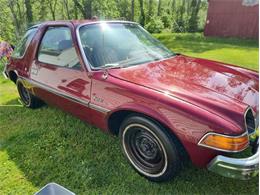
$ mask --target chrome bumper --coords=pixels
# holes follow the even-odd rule
[[[4,70],[2,73],[6,80],[7,78],[8,80],[8,75]]]
[[[6,80],[7,78],[8,80],[8,75],[6,71],[6,65],[5,63],[4,69],[2,73]]]
[[[223,176],[237,179],[246,180],[257,175],[259,171],[259,148],[256,153],[253,155],[247,158],[233,158],[227,157],[220,155],[216,156],[208,165],[208,170],[212,171]]]

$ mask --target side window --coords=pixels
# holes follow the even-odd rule
[[[72,42],[71,33],[69,28],[67,27],[49,27],[46,32],[41,42],[38,53],[38,60],[41,62],[45,63],[62,67],[66,67],[76,69],[80,69],[80,65],[78,57],[75,49]]]
[[[19,43],[14,50],[12,54],[12,57],[17,58],[22,58],[24,55],[26,51],[26,50],[30,43],[37,30],[37,28],[31,28],[33,29],[29,29],[26,33],[22,39]]]

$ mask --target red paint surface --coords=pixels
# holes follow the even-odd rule
[[[258,78],[258,73],[253,71],[217,62],[189,57],[180,55],[161,61],[125,68],[108,70],[108,76],[105,80],[103,76],[104,72],[103,70],[88,72],[86,67],[89,64],[84,64],[79,49],[75,33],[76,26],[82,22],[77,21],[72,22],[57,22],[45,23],[39,27],[38,31],[27,51],[24,59],[12,59],[6,70],[11,71],[16,70],[19,76],[36,81],[60,92],[68,94],[78,99],[111,110],[107,113],[103,113],[56,95],[34,85],[33,92],[48,103],[55,105],[72,114],[106,131],[109,131],[107,122],[112,114],[118,111],[127,110],[142,113],[151,117],[157,120],[166,126],[174,133],[184,146],[188,153],[193,163],[198,166],[205,167],[211,159],[221,153],[211,149],[207,149],[197,145],[202,136],[208,132],[213,131],[230,135],[238,135],[244,132],[244,120],[243,115],[248,105],[252,106],[255,112],[258,112],[258,97],[259,93]],[[70,27],[72,34],[74,45],[78,54],[82,68],[81,70],[75,70],[44,64],[37,61],[37,49],[41,39],[48,25],[65,25]],[[32,70],[37,70],[37,74],[32,74]],[[96,101],[97,98],[104,101]]]
[[[209,3],[208,8],[208,13],[204,33],[207,36],[231,37],[252,38],[258,39],[259,33],[259,5],[251,6],[246,6],[242,5],[242,0],[209,0],[208,3]]]

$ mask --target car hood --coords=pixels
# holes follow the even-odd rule
[[[224,113],[228,115],[226,110],[232,110],[241,114],[241,110],[245,111],[249,104],[255,112],[258,112],[258,105],[259,87],[258,80],[250,75],[236,69],[236,67],[218,62],[179,55],[165,60],[144,64],[126,68],[116,69],[110,69],[109,74],[115,77],[162,92],[189,102],[213,112],[219,112],[221,116]]]

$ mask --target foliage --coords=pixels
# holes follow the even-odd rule
[[[12,22],[12,19],[10,15],[10,11],[6,4],[5,4],[0,0],[0,40],[2,39],[7,40],[11,42],[15,42],[15,28]]]
[[[172,13],[173,19],[173,26],[172,31],[175,32],[196,32],[204,28],[204,26],[206,18],[205,19],[207,8],[207,1],[200,0],[196,0],[180,1],[176,0],[178,1],[173,1],[172,8],[175,11]]]
[[[158,33],[162,32],[162,31],[164,27],[164,25],[162,21],[159,17],[154,17],[152,18],[151,18],[149,23],[146,24],[145,28],[151,33]]]
[[[166,13],[161,16],[161,20],[163,23],[164,28],[171,28],[172,26],[172,16],[169,14]]]
[[[242,181],[222,177],[203,169],[198,169],[189,165],[172,181],[165,183],[157,183],[149,182],[134,171],[124,157],[120,149],[120,143],[117,137],[110,136],[70,115],[50,106],[46,106],[33,110],[24,108],[19,105],[16,87],[12,82],[5,80],[0,75],[0,106],[0,121],[0,194],[32,194],[49,182],[59,183],[77,194],[203,194],[258,194],[258,177],[248,181]],[[193,56],[202,57],[237,64],[249,68],[258,69],[258,44],[254,41],[249,40],[206,38],[201,34],[195,33],[190,33],[175,34],[170,33],[154,35],[175,52],[179,52]]]
[[[113,19],[132,20],[138,22],[143,26],[151,26],[151,19],[154,18],[159,17],[163,23],[164,28],[171,29],[175,32],[195,32],[204,28],[204,26],[207,8],[207,1],[203,0],[43,0],[39,1],[29,0],[0,0],[0,38],[1,38],[13,44],[17,42],[24,33],[26,29],[34,24],[45,21],[50,20],[86,19],[91,19],[94,15],[101,19]],[[160,23],[157,18],[156,22]]]

